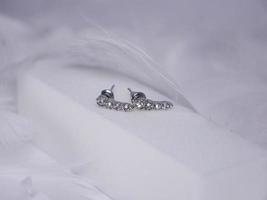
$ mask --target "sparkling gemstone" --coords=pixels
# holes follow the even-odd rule
[[[96,100],[98,105],[100,106],[104,106],[106,101],[106,97],[105,97],[102,95],[100,95]]]
[[[162,109],[164,109],[164,110],[169,108],[169,104],[167,102],[163,102],[162,105]]]
[[[141,109],[142,108],[142,104],[141,103],[137,103],[136,105],[138,109]]]
[[[120,102],[119,104],[118,102],[114,104],[113,107],[115,110],[121,110],[121,107]]]
[[[129,104],[125,103],[127,104],[124,104],[123,108],[125,112],[126,111],[127,113],[127,111],[131,111],[129,110],[131,109]]]
[[[107,102],[106,105],[107,108],[112,109],[112,102]]]
[[[144,102],[140,101],[138,101],[137,103],[136,101],[135,107],[136,105],[137,109],[142,109],[144,106]]]
[[[161,104],[160,103],[156,103],[155,106],[156,111],[157,110],[161,109]]]
[[[153,107],[153,102],[152,102],[148,100],[149,101],[147,101],[145,106],[146,110],[151,110]]]

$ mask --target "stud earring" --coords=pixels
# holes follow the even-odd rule
[[[128,88],[129,91],[131,96],[131,100],[133,107],[139,110],[165,110],[169,109],[173,107],[173,105],[171,102],[167,101],[155,101],[148,99],[147,99],[145,94],[141,92],[135,92]]]
[[[126,111],[124,112],[132,111],[134,107],[133,106],[132,104],[118,101],[117,102],[114,98],[114,94],[112,90],[114,89],[115,85],[111,85],[113,86],[109,89],[102,90],[100,95],[97,97],[96,102],[98,106],[103,107],[107,109],[111,109],[119,111]]]

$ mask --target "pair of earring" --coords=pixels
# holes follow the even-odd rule
[[[96,101],[99,106],[102,107],[109,109],[113,109],[119,111],[124,111],[126,112],[134,110],[165,110],[169,109],[173,107],[172,103],[168,101],[154,101],[150,99],[147,99],[145,94],[141,92],[135,92],[128,88],[129,91],[131,96],[131,103],[116,101],[114,97],[113,88],[114,90],[115,85],[111,85],[113,86],[109,89],[102,90],[100,95],[97,97]]]

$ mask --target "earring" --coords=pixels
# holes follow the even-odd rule
[[[115,85],[111,85],[113,86],[109,89],[102,90],[100,95],[97,97],[96,101],[98,105],[98,106],[103,107],[107,109],[113,109],[119,111],[123,111],[127,112],[133,110],[133,108],[134,108],[132,104],[123,102],[116,101],[114,98],[114,94],[112,90],[114,89]]]
[[[154,101],[146,98],[145,94],[141,92],[135,92],[128,88],[128,89],[130,92],[131,97],[131,101],[134,107],[135,108],[139,110],[165,110],[169,109],[173,107],[173,105],[171,102],[165,101]]]

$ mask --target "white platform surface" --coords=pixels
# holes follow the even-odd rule
[[[149,98],[161,100],[168,98],[128,77],[89,66],[68,65],[53,61],[48,62],[40,62],[21,77],[18,92],[19,111],[35,120],[45,132],[41,131],[37,133],[35,137],[36,143],[60,161],[73,165],[73,171],[81,175],[87,176],[95,180],[98,186],[116,200],[217,200],[263,200],[267,198],[267,154],[263,149],[212,123],[191,110],[175,104],[175,108],[169,111],[135,112],[125,113],[102,109],[96,105],[95,100],[102,89],[109,88],[114,82],[117,86],[114,91],[117,99],[128,102],[129,98],[126,88],[130,86],[133,90],[145,92]]]

